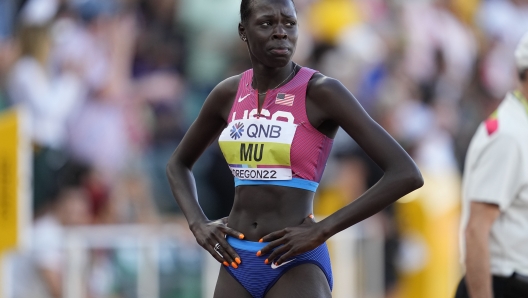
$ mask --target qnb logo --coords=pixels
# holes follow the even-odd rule
[[[247,136],[251,138],[279,138],[281,135],[281,126],[275,125],[261,125],[252,124],[248,126],[247,131]]]
[[[235,140],[241,137],[244,131],[244,124],[240,122],[234,124],[231,129],[230,132],[230,137]]]

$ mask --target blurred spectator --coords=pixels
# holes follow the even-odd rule
[[[168,71],[180,73],[184,71],[184,49],[184,31],[177,19],[177,10],[176,1],[170,0],[142,0],[139,4],[139,21],[141,29],[138,35],[134,65],[134,77],[139,77],[153,71]]]
[[[501,98],[510,90],[515,87],[516,79],[516,73],[514,61],[511,54],[524,32],[528,31],[528,2],[521,0],[492,0],[483,2],[478,12],[476,22],[483,31],[485,35],[484,44],[484,55],[482,63],[482,79],[486,88],[496,98]]]
[[[88,199],[86,193],[82,190],[78,188],[64,188],[59,193],[49,210],[35,221],[33,229],[33,239],[31,255],[28,259],[22,260],[26,263],[17,272],[18,280],[24,280],[24,282],[17,282],[15,289],[15,298],[22,298],[30,297],[35,298],[62,297],[62,287],[63,261],[64,228],[72,226],[88,224],[90,220]]]
[[[81,111],[70,126],[69,147],[75,157],[94,166],[104,177],[109,183],[113,183],[128,161],[141,151],[145,144],[145,133],[146,119],[142,104],[138,100],[138,95],[134,93],[131,82],[131,66],[136,30],[136,23],[134,18],[129,12],[119,11],[114,15],[108,16],[101,12],[89,20],[87,33],[95,49],[99,50],[101,55],[92,56],[93,60],[86,69],[85,83],[90,87],[90,93]],[[92,81],[88,79],[92,77],[89,73],[91,63],[104,67],[102,80]]]
[[[467,82],[476,58],[476,42],[468,27],[458,20],[447,7],[447,0],[436,0],[438,1],[406,2],[403,6],[403,29],[406,35],[406,43],[404,60],[406,65],[406,69],[411,78],[421,86],[435,84],[441,84],[446,87],[437,87],[433,95],[434,99],[458,102],[461,97],[462,90]]]
[[[84,89],[78,78],[76,64],[63,65],[62,69],[55,71],[51,69],[50,60],[50,54],[52,43],[48,26],[24,25],[20,27],[18,35],[22,56],[12,68],[8,81],[8,89],[11,100],[16,104],[24,105],[29,109],[33,123],[33,140],[39,146],[58,150],[64,147],[67,135],[66,123],[75,113],[84,98]]]
[[[32,124],[32,139],[35,145],[34,160],[34,208],[38,209],[53,196],[54,178],[68,158],[64,153],[68,133],[67,124],[76,114],[85,95],[83,86],[78,78],[76,65],[72,63],[57,70],[51,69],[50,52],[53,46],[48,26],[32,24],[33,19],[30,12],[26,13],[28,24],[21,24],[17,36],[20,46],[21,56],[14,65],[9,74],[7,84],[7,90],[12,103],[26,107],[29,113]],[[38,14],[35,21],[42,22]]]
[[[157,207],[161,213],[173,213],[179,210],[171,193],[165,173],[166,162],[180,141],[187,126],[184,103],[183,99],[187,92],[187,86],[181,75],[175,70],[164,70],[163,67],[157,68],[153,67],[134,80],[135,84],[134,89],[139,101],[138,108],[143,109],[146,138],[142,147],[145,155],[144,167],[147,174]]]

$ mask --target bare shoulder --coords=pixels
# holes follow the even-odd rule
[[[325,101],[329,98],[342,98],[343,95],[352,96],[352,95],[340,81],[334,78],[325,75],[320,73],[315,73],[312,77],[308,83],[307,90],[307,97],[314,101],[325,100]]]
[[[317,128],[321,132],[331,138],[335,135],[339,126],[343,126],[348,119],[354,118],[358,118],[356,113],[361,112],[361,108],[353,96],[346,88],[343,84],[336,79],[324,75],[320,73],[315,73],[308,83],[306,94],[306,110],[308,118],[313,127]]]
[[[218,101],[222,103],[226,103],[232,100],[236,95],[238,88],[238,86],[242,76],[242,73],[228,78],[218,83],[215,87],[211,92],[208,98],[212,97],[216,101]]]
[[[225,120],[227,119],[237,93],[239,83],[243,74],[241,74],[234,76],[230,77],[218,83],[208,96],[202,108],[202,112],[209,115],[214,114],[219,115]]]
[[[337,79],[319,73],[315,73],[308,83],[307,90],[307,102],[311,103],[328,112],[329,110],[340,110],[344,108],[348,109],[351,108],[356,109],[360,108],[359,104],[351,92]]]

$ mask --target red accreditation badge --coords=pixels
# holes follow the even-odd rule
[[[497,111],[495,111],[484,123],[489,136],[490,136],[495,132],[498,130],[498,126],[499,126],[497,115]]]

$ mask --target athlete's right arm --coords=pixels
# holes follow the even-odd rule
[[[239,257],[236,253],[227,243],[225,239],[225,234],[239,238],[244,235],[227,227],[225,221],[211,221],[207,218],[199,204],[194,177],[191,170],[194,164],[210,144],[217,139],[219,135],[226,125],[226,121],[238,87],[239,77],[233,77],[223,81],[214,88],[207,98],[197,118],[191,126],[169,160],[166,171],[173,194],[180,208],[183,212],[188,222],[190,228],[199,244],[211,253],[220,263],[231,264]],[[219,251],[224,257],[223,259],[214,251],[214,247],[217,242],[223,247]]]

